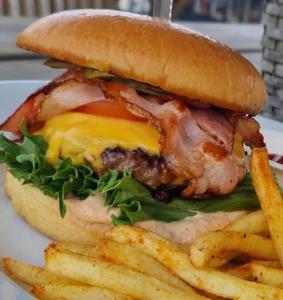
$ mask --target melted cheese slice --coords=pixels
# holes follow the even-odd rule
[[[148,123],[127,120],[115,118],[104,117],[75,112],[68,112],[54,117],[46,122],[44,127],[40,132],[48,143],[49,146],[46,155],[48,162],[55,165],[59,158],[65,158],[70,157],[74,164],[81,164],[87,162],[91,164],[93,168],[97,171],[101,170],[102,166],[101,154],[107,148],[111,148],[120,147],[124,149],[130,149],[142,148],[148,153],[152,155],[159,154],[159,140],[160,136],[155,127]]]

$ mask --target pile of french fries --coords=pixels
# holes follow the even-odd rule
[[[262,209],[243,216],[221,231],[207,233],[190,245],[177,246],[153,233],[140,228],[128,226],[119,226],[108,232],[102,240],[98,240],[96,246],[90,247],[76,244],[62,243],[51,243],[45,251],[45,268],[37,267],[8,258],[4,258],[2,262],[6,273],[16,281],[32,287],[31,291],[34,296],[40,299],[52,300],[61,299],[97,299],[101,300],[124,299],[179,299],[241,299],[246,300],[283,299],[283,203],[280,191],[272,175],[268,162],[267,149],[253,149],[251,161],[251,170],[253,181]]]

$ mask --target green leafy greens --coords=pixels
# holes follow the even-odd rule
[[[82,200],[97,192],[103,193],[105,200],[105,206],[119,208],[121,212],[120,217],[112,216],[113,225],[124,224],[133,224],[138,221],[154,219],[169,222],[179,220],[188,217],[193,216],[199,212],[203,212],[207,213],[221,211],[253,210],[259,208],[259,204],[249,176],[239,185],[232,194],[222,197],[214,198],[207,200],[192,200],[176,198],[168,204],[161,203],[154,198],[148,189],[133,178],[130,172],[125,171],[121,176],[115,171],[110,171],[98,178],[91,168],[86,165],[77,166],[72,163],[71,159],[67,158],[59,161],[55,167],[51,166],[47,161],[45,157],[48,145],[41,135],[30,135],[25,125],[22,125],[21,129],[23,136],[23,142],[17,143],[9,140],[2,133],[0,136],[0,163],[6,163],[11,174],[25,184],[31,184],[43,191],[43,193],[52,197],[58,199],[60,213],[63,218],[66,214],[65,197],[71,194]]]
[[[233,193],[226,196],[204,200],[192,200],[175,198],[168,204],[161,203],[154,199],[149,190],[133,178],[129,172],[124,172],[123,176],[119,177],[117,171],[110,171],[99,179],[97,185],[97,190],[105,195],[105,204],[111,206],[118,207],[122,213],[120,217],[112,216],[112,220],[115,225],[122,224],[133,224],[138,221],[153,219],[160,220],[168,222],[175,221],[194,216],[199,212],[207,213],[221,211],[228,212],[242,210],[251,210],[258,209],[260,206],[249,175],[247,175],[244,181],[240,183]]]

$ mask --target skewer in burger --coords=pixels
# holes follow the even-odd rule
[[[63,74],[32,94],[0,127],[0,131],[13,133],[15,139],[9,140],[2,134],[0,139],[1,161],[8,166],[5,178],[5,189],[16,211],[41,232],[58,241],[69,241],[91,244],[95,237],[101,236],[114,225],[131,224],[149,229],[177,243],[188,243],[206,231],[220,229],[247,211],[258,208],[259,204],[246,171],[244,144],[250,147],[263,146],[263,138],[259,132],[259,125],[252,117],[262,110],[266,96],[264,83],[256,69],[243,57],[226,46],[198,33],[182,27],[145,16],[104,10],[79,10],[54,14],[37,21],[22,32],[17,39],[17,46],[48,57],[46,64],[52,67],[67,69]]]

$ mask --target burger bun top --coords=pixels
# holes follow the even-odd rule
[[[47,16],[32,24],[17,37],[17,45],[22,48],[85,67],[94,68],[112,73],[119,76],[156,86],[177,95],[186,97],[188,102],[193,100],[227,109],[252,115],[259,113],[264,105],[266,94],[264,83],[260,75],[252,65],[243,57],[228,47],[208,37],[183,27],[146,16],[115,11],[88,9],[84,10],[65,11]]]

